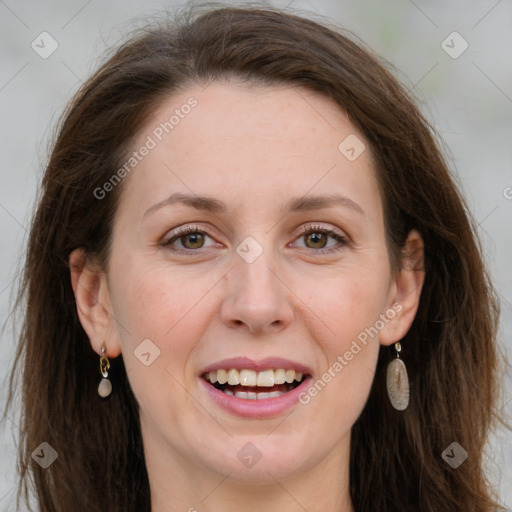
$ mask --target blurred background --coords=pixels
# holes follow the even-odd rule
[[[273,6],[287,7],[300,14],[326,17],[354,33],[393,66],[393,72],[417,100],[446,143],[449,163],[474,215],[490,270],[500,296],[502,311],[499,340],[504,352],[512,359],[512,134],[512,2],[508,0],[387,0],[339,0],[291,1],[270,1]],[[15,351],[15,340],[8,320],[34,202],[56,123],[65,106],[79,86],[97,67],[105,50],[120,41],[128,31],[167,10],[186,5],[182,2],[151,0],[80,0],[58,1],[0,0],[0,116],[3,134],[0,140],[0,325],[6,324],[0,340],[0,410],[4,407],[9,373]],[[15,511],[17,412],[12,410],[5,422],[0,425],[0,511]],[[512,511],[512,438],[502,431],[493,436],[488,451],[488,476],[503,504]],[[510,415],[512,406],[512,376],[510,371],[505,378],[504,402]]]

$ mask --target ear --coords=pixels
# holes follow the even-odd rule
[[[101,355],[101,344],[105,343],[108,357],[117,357],[121,352],[121,347],[116,333],[107,283],[106,275],[100,268],[88,259],[84,249],[80,248],[73,251],[70,255],[69,261],[72,286],[75,298],[79,320],[88,336],[92,347],[97,353]]]
[[[422,237],[417,230],[411,230],[402,249],[402,255],[401,268],[390,288],[387,304],[388,309],[386,315],[390,320],[381,331],[379,337],[380,345],[390,345],[399,341],[405,336],[413,323],[419,304],[421,292],[425,277],[424,260],[424,245]],[[395,313],[390,319],[391,310]]]

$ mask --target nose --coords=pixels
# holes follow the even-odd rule
[[[226,277],[227,281],[226,297],[221,306],[221,318],[223,323],[230,328],[240,329],[255,334],[275,334],[289,326],[293,318],[293,311],[290,301],[290,290],[286,285],[283,277],[269,266],[270,262],[265,251],[254,261],[249,264],[241,258],[236,262],[235,267]]]

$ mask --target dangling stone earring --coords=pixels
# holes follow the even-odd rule
[[[101,347],[100,366],[100,371],[103,377],[98,387],[98,393],[102,398],[106,398],[111,394],[112,388],[112,384],[108,377],[108,371],[110,367],[110,363],[108,358],[106,355],[106,348],[103,342]]]
[[[396,342],[395,347],[397,357],[390,362],[387,368],[387,379],[386,377],[387,392],[392,406],[397,410],[402,411],[406,409],[409,403],[409,381],[405,364],[400,358],[399,355],[401,351],[401,342]]]

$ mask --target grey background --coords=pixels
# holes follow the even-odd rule
[[[512,235],[512,164],[512,3],[508,0],[455,0],[450,1],[392,0],[376,2],[369,0],[325,0],[310,2],[298,1],[271,3],[277,6],[287,6],[327,16],[354,32],[372,48],[395,66],[398,77],[422,104],[423,111],[439,131],[447,144],[448,157],[476,220],[489,267],[502,301],[500,344],[512,358]],[[118,41],[130,27],[163,10],[183,3],[160,1],[115,0],[29,1],[0,0],[1,65],[0,70],[0,102],[2,129],[0,148],[0,324],[6,322],[35,196],[56,120],[76,89],[96,67],[105,48]],[[0,511],[14,511],[15,459],[17,414],[13,411],[0,429]],[[512,510],[512,440],[503,430],[493,437],[489,449],[489,477],[504,504]],[[15,342],[11,329],[3,330],[0,345],[0,403],[3,408],[6,393],[6,380],[13,358]],[[49,58],[43,60],[31,47],[31,42],[44,31],[50,33],[60,46]],[[469,43],[469,48],[456,59],[450,57],[440,45],[454,30]],[[512,405],[512,375],[507,373],[504,403],[509,413]]]

